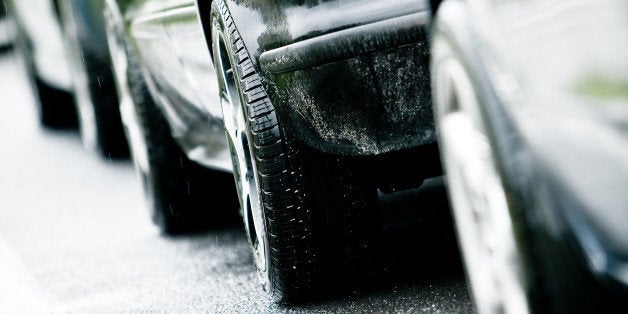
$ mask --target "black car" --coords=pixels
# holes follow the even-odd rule
[[[483,313],[506,312],[554,312],[565,313],[626,311],[628,294],[628,116],[628,2],[615,0],[541,1],[468,1],[444,0],[438,6],[432,36],[431,60],[435,111],[445,171],[462,252],[478,310]]]
[[[320,285],[327,268],[343,269],[358,281],[370,262],[369,246],[376,242],[374,215],[379,192],[418,187],[424,179],[441,174],[432,114],[427,41],[430,8],[426,0],[293,1],[106,0],[105,21],[120,96],[122,115],[137,168],[141,174],[155,222],[168,234],[217,221],[236,193],[262,286],[280,301],[301,299]],[[235,178],[235,192],[232,183],[230,171]]]

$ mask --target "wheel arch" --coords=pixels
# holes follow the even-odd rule
[[[210,54],[211,62],[214,63],[213,56],[212,46],[211,27],[211,7],[213,0],[195,0],[197,10],[198,10],[199,19],[206,43],[208,49]]]
[[[433,30],[445,36],[459,57],[470,78],[479,101],[483,102],[483,110],[490,134],[490,141],[494,146],[498,171],[509,194],[509,203],[512,207],[511,213],[519,222],[516,227],[521,236],[518,240],[525,255],[524,267],[527,271],[530,284],[529,297],[534,300],[533,311],[550,306],[554,298],[567,300],[572,296],[563,292],[564,284],[555,278],[570,278],[591,284],[592,269],[584,257],[585,252],[581,243],[572,231],[576,229],[566,219],[563,206],[573,206],[573,202],[564,202],[569,199],[548,174],[547,165],[539,163],[528,145],[529,140],[520,128],[520,124],[509,106],[508,99],[504,99],[495,88],[499,79],[491,69],[491,63],[500,61],[500,56],[492,56],[487,46],[481,44],[480,29],[467,10],[470,3],[464,0],[444,0],[438,8]],[[560,259],[563,263],[561,268],[548,266],[543,261]],[[537,282],[546,282],[539,286]]]
[[[440,5],[444,0],[431,0],[429,1],[432,12],[432,14],[435,14],[437,11]]]

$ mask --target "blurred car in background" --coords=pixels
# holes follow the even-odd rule
[[[12,46],[15,39],[14,36],[14,28],[12,22],[9,17],[8,12],[6,5],[3,5],[0,9],[0,51],[6,50]]]
[[[376,242],[374,214],[379,192],[419,187],[424,179],[441,173],[433,123],[428,67],[427,26],[431,17],[427,0],[302,1],[107,0],[105,18],[121,103],[122,115],[137,169],[142,177],[155,222],[168,234],[216,220],[235,194],[230,173],[234,173],[237,195],[261,284],[279,302],[306,298],[310,290],[320,287],[327,266],[343,269],[355,280],[368,279],[369,246]]]
[[[128,147],[124,134],[118,107],[118,100],[114,84],[110,58],[102,18],[102,0],[66,0],[62,1],[46,0],[31,0],[27,1],[9,1],[8,4],[17,29],[21,48],[32,84],[38,97],[38,106],[39,119],[42,125],[53,128],[64,128],[78,125],[84,143],[88,148],[97,149],[104,157],[121,157],[128,156]]]
[[[76,124],[75,110],[72,103],[72,99],[69,93],[72,87],[71,76],[62,39],[61,30],[55,9],[52,1],[42,0],[38,1],[15,1],[5,2],[9,7],[9,11],[18,31],[18,41],[23,52],[32,83],[40,99],[39,114],[40,121],[43,125],[51,127],[68,127]]]
[[[444,0],[438,7],[433,31],[431,59],[435,111],[444,166],[461,248],[476,304],[481,313],[510,312],[557,312],[564,313],[626,311],[628,296],[628,82],[628,2],[616,0],[540,1],[470,1]]]

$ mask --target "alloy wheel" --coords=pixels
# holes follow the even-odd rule
[[[434,63],[433,75],[435,90],[435,106],[447,182],[458,236],[473,294],[480,313],[524,313],[529,312],[523,269],[523,265],[504,187],[498,170],[486,123],[471,82],[463,66],[453,55],[451,48],[440,38],[436,38],[433,49]]]
[[[258,276],[264,288],[268,291],[270,282],[268,268],[269,264],[268,249],[269,251],[264,213],[264,208],[259,187],[257,170],[250,140],[248,122],[244,107],[239,96],[237,78],[225,44],[225,39],[221,33],[214,37],[217,42],[213,47],[218,47],[216,54],[216,68],[219,78],[220,97],[228,143],[230,149],[236,186],[245,226],[250,245],[258,272]]]

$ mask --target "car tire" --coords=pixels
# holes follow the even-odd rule
[[[529,187],[538,185],[533,167],[505,158],[509,155],[518,156],[517,160],[531,160],[522,145],[504,143],[519,143],[507,116],[492,99],[496,94],[485,73],[473,39],[477,38],[465,20],[464,1],[444,1],[439,8],[433,30],[431,56],[433,94],[435,115],[446,178],[458,239],[473,297],[480,313],[506,312],[511,313],[541,312],[564,313],[597,312],[611,309],[618,304],[617,297],[612,295],[586,268],[572,245],[558,234],[551,234],[548,218],[540,215],[539,205]],[[516,178],[509,176],[503,165],[507,165],[518,174]],[[510,146],[506,149],[498,149],[499,143]]]
[[[73,74],[74,96],[82,141],[86,147],[97,150],[103,157],[114,158],[127,157],[129,153],[128,144],[124,132],[120,115],[118,96],[116,92],[115,85],[106,43],[99,41],[99,34],[87,33],[89,28],[79,23],[78,10],[73,0],[61,2],[60,7],[66,44],[69,50],[70,62]]]
[[[28,39],[24,37],[24,32],[18,32],[17,45],[22,54],[24,65],[28,79],[35,96],[37,115],[40,125],[52,129],[72,129],[77,127],[78,123],[73,97],[70,92],[47,83],[37,72]]]
[[[134,163],[143,185],[148,205],[154,222],[164,234],[172,235],[205,229],[229,219],[235,212],[236,203],[235,192],[231,183],[233,177],[229,173],[207,169],[187,158],[172,136],[166,120],[150,94],[137,59],[123,38],[116,30],[113,14],[108,7],[105,12],[107,19],[107,33],[115,71],[118,90],[121,97],[121,110],[126,132],[129,139]]]
[[[212,51],[218,77],[225,127],[232,156],[235,180],[249,242],[261,284],[276,302],[298,302],[307,299],[325,283],[324,274],[331,269],[346,269],[353,274],[360,273],[370,265],[370,221],[368,213],[377,206],[376,187],[367,179],[359,178],[362,173],[349,161],[315,152],[294,139],[284,127],[268,96],[256,71],[246,47],[224,1],[213,1],[211,7]]]
[[[75,109],[73,96],[70,92],[60,89],[49,84],[42,79],[35,73],[34,66],[30,65],[28,72],[31,83],[34,89],[37,103],[38,118],[41,125],[47,128],[54,129],[74,129],[78,126],[77,114]],[[26,62],[32,62],[27,60]]]

